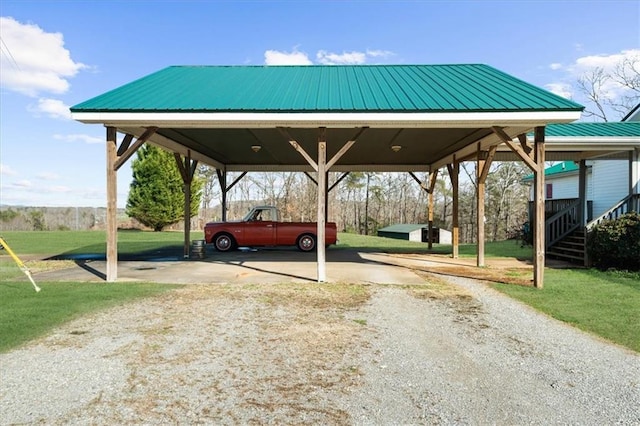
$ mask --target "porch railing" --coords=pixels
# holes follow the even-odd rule
[[[576,200],[571,203],[568,203],[564,209],[556,213],[545,221],[545,244],[547,249],[555,244],[580,226],[579,217],[579,210],[580,204],[579,200]]]
[[[550,217],[555,214],[566,209],[579,199],[577,198],[566,198],[564,199],[551,199],[545,200],[545,217]],[[587,204],[587,221],[590,221],[592,219],[593,207],[593,201],[588,199]],[[529,200],[529,218],[534,218],[534,202]]]
[[[633,194],[624,198],[611,208],[598,217],[591,221],[586,226],[588,231],[598,224],[606,220],[611,220],[616,219],[622,215],[631,212],[640,212],[640,194]]]

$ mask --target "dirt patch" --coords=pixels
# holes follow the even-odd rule
[[[316,285],[256,285],[190,286],[153,299],[128,320],[128,331],[137,337],[107,356],[122,359],[128,366],[130,373],[121,392],[97,397],[87,407],[71,414],[65,421],[74,422],[94,416],[104,418],[102,413],[110,412],[109,422],[120,423],[145,421],[155,423],[185,421],[185,412],[200,422],[262,424],[270,418],[296,425],[303,422],[343,424],[348,422],[348,413],[326,400],[332,395],[337,398],[359,383],[359,367],[354,350],[362,345],[363,325],[347,318],[345,314],[369,301],[369,288],[362,285]],[[116,330],[100,330],[99,326],[89,334],[67,333],[55,342],[55,346],[70,344],[64,340],[96,339],[96,334],[106,333],[106,338]]]

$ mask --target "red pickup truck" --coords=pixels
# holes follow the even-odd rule
[[[299,250],[306,252],[312,251],[316,248],[317,230],[317,222],[281,222],[278,210],[271,206],[259,206],[253,208],[240,222],[212,222],[205,225],[204,231],[206,243],[213,244],[218,251],[226,252],[241,247],[270,246],[297,246]],[[337,230],[336,223],[326,223],[325,232],[325,245],[335,244],[337,240]]]

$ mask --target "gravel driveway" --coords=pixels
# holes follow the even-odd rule
[[[0,357],[0,420],[3,424],[26,423],[67,424],[304,424],[640,424],[640,356],[543,316],[471,279],[425,276],[425,285],[346,285],[336,284],[192,285],[152,298],[87,316],[64,325],[45,338]]]

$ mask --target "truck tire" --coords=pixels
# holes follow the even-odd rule
[[[232,236],[226,233],[222,233],[215,236],[213,241],[215,246],[216,250],[222,252],[226,252],[235,249],[236,244]]]
[[[298,239],[296,244],[299,250],[305,252],[309,252],[314,250],[316,246],[316,239],[314,235],[310,234],[302,234]]]

